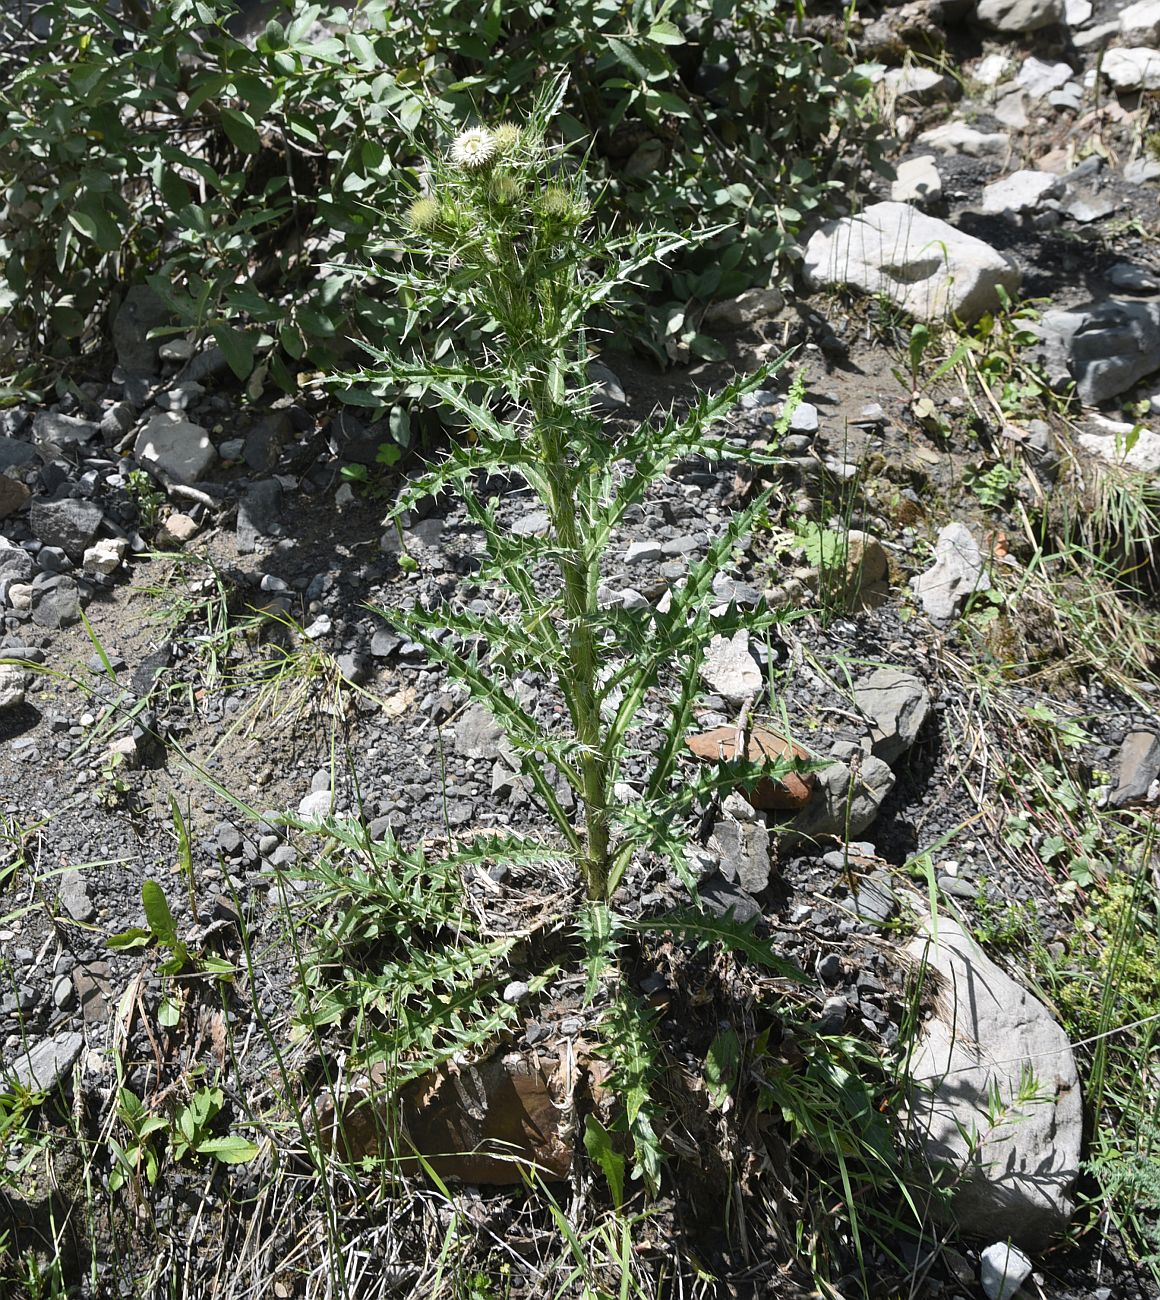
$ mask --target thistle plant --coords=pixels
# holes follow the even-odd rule
[[[734,518],[662,610],[606,608],[599,597],[603,558],[625,513],[680,456],[774,460],[714,429],[742,397],[768,381],[784,357],[698,401],[683,419],[672,414],[619,435],[597,414],[587,373],[586,317],[632,279],[642,266],[681,247],[687,236],[669,233],[618,241],[601,233],[594,219],[581,165],[547,141],[547,130],[565,87],[560,79],[542,96],[526,123],[464,129],[444,152],[431,158],[423,192],[408,204],[396,267],[377,268],[409,305],[408,340],[419,337],[418,324],[452,320],[477,326],[486,342],[480,358],[431,359],[417,341],[406,351],[371,350],[376,364],[352,378],[364,386],[436,399],[469,433],[402,493],[393,516],[396,523],[425,496],[455,491],[486,536],[487,558],[478,580],[497,582],[519,602],[515,616],[481,615],[455,606],[383,612],[488,707],[507,735],[568,853],[575,857],[590,901],[607,903],[635,852],[659,849],[686,875],[680,820],[716,782],[737,782],[738,765],[674,789],[676,765],[699,691],[699,665],[713,635],[766,628],[776,617],[769,611],[711,613],[713,580],[767,502],[761,494]],[[642,704],[658,687],[669,695],[669,715],[641,801],[621,805],[612,797]],[[488,474],[518,474],[540,501],[550,523],[545,537],[519,536],[503,525],[496,501],[481,498],[478,487]],[[506,683],[527,668],[546,677],[564,699],[570,726],[564,735],[548,729],[517,702]],[[573,824],[545,770],[550,762],[573,789],[583,825]]]

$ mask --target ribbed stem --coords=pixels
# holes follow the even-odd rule
[[[598,661],[594,633],[600,557],[592,554],[577,521],[576,472],[568,462],[559,431],[558,416],[564,412],[545,393],[545,400],[536,414],[545,477],[551,495],[546,505],[559,553],[567,634],[565,641],[569,679],[567,693],[573,727],[581,749],[582,800],[584,804],[586,851],[582,866],[588,898],[601,901],[606,894],[610,866],[608,800],[608,765],[603,756],[600,709],[597,686]]]

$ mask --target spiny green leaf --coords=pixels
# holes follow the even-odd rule
[[[796,964],[775,954],[769,941],[756,937],[757,918],[742,923],[731,916],[717,917],[690,908],[672,912],[656,918],[624,919],[625,929],[648,933],[674,933],[685,939],[696,941],[700,947],[717,943],[727,950],[741,953],[756,963],[795,983],[809,983],[808,979]]]

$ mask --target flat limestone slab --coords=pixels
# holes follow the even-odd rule
[[[937,1013],[925,1024],[909,1064],[909,1122],[933,1169],[942,1171],[943,1184],[953,1186],[952,1212],[963,1233],[992,1241],[1009,1239],[1034,1253],[1067,1227],[1075,1208],[1068,1194],[1081,1166],[1082,1104],[1078,1073],[1069,1040],[1045,1006],[991,962],[952,918],[939,916],[936,935],[931,922],[906,948],[911,958],[937,975]],[[1034,1079],[1034,1098],[1026,1097]]]

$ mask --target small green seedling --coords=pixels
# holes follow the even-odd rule
[[[142,886],[142,901],[147,927],[132,927],[107,939],[107,946],[116,951],[130,951],[155,945],[168,951],[170,956],[156,968],[161,975],[180,975],[192,967],[199,971],[225,977],[231,976],[235,969],[230,962],[214,956],[194,953],[187,942],[178,935],[176,924],[163,890],[157,882],[147,879]]]

